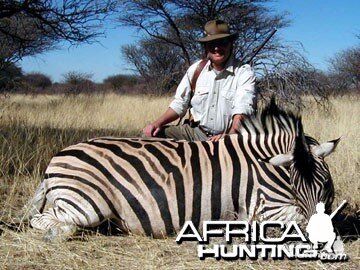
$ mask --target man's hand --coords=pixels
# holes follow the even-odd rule
[[[228,134],[237,134],[238,132],[239,131],[233,128],[230,129]]]
[[[215,142],[219,141],[219,140],[225,136],[227,134],[221,133],[223,134],[218,134],[211,137],[210,137],[208,141]]]
[[[143,133],[145,137],[155,137],[160,130],[160,127],[157,126],[153,124],[151,124],[147,125],[143,130]]]
[[[235,115],[233,118],[233,122],[232,126],[229,131],[228,134],[237,134],[240,128],[241,122],[244,118],[246,116],[242,115]],[[218,134],[213,136],[208,139],[208,141],[215,142],[219,141],[222,138],[227,134],[223,133],[222,134]]]
[[[169,107],[161,117],[151,124],[147,125],[143,130],[143,135],[146,137],[155,137],[158,133],[160,131],[161,127],[179,118],[179,115],[172,109],[170,108]]]

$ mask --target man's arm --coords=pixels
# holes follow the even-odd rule
[[[241,122],[245,119],[246,115],[242,114],[235,114],[233,117],[232,121],[232,125],[229,131],[229,134],[234,134],[238,132],[240,128],[241,124]]]
[[[161,127],[179,118],[179,116],[173,109],[169,107],[162,116],[155,121],[151,124],[147,125],[143,130],[143,134],[148,137],[152,137],[156,136],[158,132],[159,132]]]
[[[235,116],[234,114],[232,121],[232,125],[228,133],[230,134],[234,134],[238,133],[239,130],[241,125],[241,121],[247,116],[243,114],[236,114]],[[209,137],[209,141],[216,142],[222,138],[224,137],[225,133],[221,134],[219,134],[211,137],[210,139]]]

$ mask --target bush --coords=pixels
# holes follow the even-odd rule
[[[137,75],[133,75],[117,74],[119,75],[115,75],[107,77],[103,82],[106,84],[110,85],[111,88],[115,90],[117,90],[125,86],[126,87],[131,87],[140,83],[141,83],[142,79],[138,76]]]
[[[39,73],[32,73],[28,74],[23,77],[23,81],[29,86],[35,88],[39,88],[44,89],[51,86],[52,85],[52,81],[51,80],[47,75]]]
[[[72,94],[86,93],[93,92],[95,88],[95,84],[91,79],[93,75],[85,73],[71,71],[63,75],[64,79],[64,82],[67,86],[67,93]]]

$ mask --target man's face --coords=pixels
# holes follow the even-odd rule
[[[224,66],[231,53],[232,46],[231,45],[231,41],[228,39],[220,39],[218,40],[210,41],[205,44],[205,47],[208,53],[208,56],[212,62],[216,65],[220,66]]]

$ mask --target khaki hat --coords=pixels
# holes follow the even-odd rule
[[[202,42],[203,43],[211,41],[230,37],[234,39],[238,38],[238,33],[230,33],[229,26],[227,23],[221,20],[214,20],[207,22],[204,27],[205,36],[204,37],[197,40],[198,42]]]

